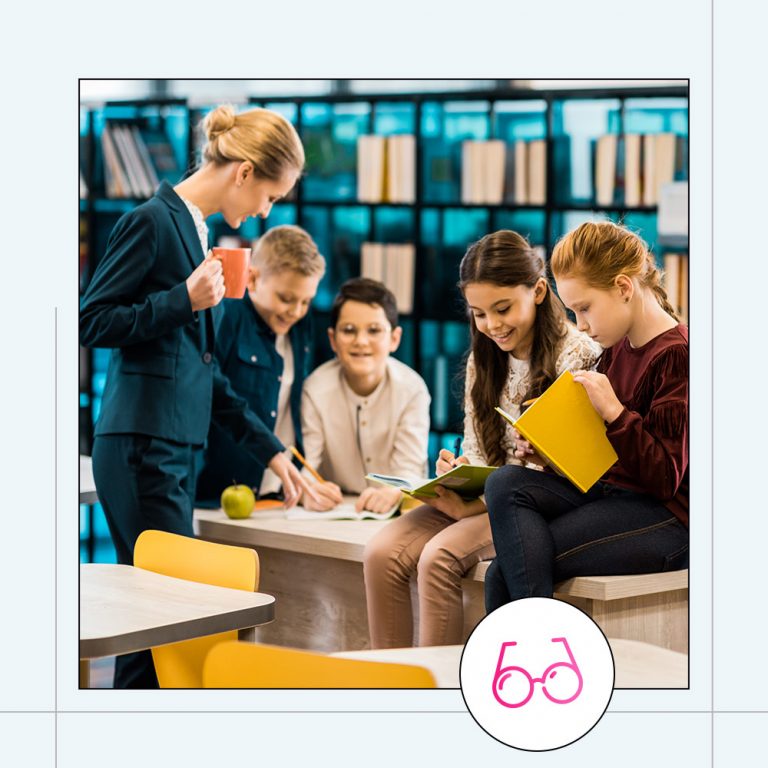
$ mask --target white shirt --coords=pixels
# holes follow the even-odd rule
[[[290,405],[291,388],[295,377],[293,352],[288,334],[277,334],[275,341],[277,351],[283,359],[283,369],[278,397],[277,415],[274,432],[275,436],[286,446],[294,445],[295,441],[295,432]],[[264,472],[259,490],[259,495],[277,492],[281,487],[281,481],[275,473],[267,467]],[[292,454],[287,454],[290,459]]]
[[[335,359],[320,366],[305,380],[302,397],[302,428],[305,458],[325,480],[335,482],[347,493],[359,493],[367,487],[366,474],[371,472],[423,478],[427,473],[427,459],[430,395],[422,378],[402,362],[390,357],[382,380],[371,394],[363,397],[354,393],[345,379],[339,362]]]
[[[602,348],[585,334],[578,331],[572,324],[568,323],[568,332],[561,344],[556,362],[556,371],[558,375],[567,369],[576,370],[593,368]],[[474,357],[471,353],[467,362],[464,405],[465,413],[462,452],[473,465],[484,465],[488,463],[480,443],[479,430],[476,426],[474,408],[470,394],[476,375]],[[530,365],[528,360],[520,360],[509,354],[508,376],[501,395],[499,406],[516,419],[521,414],[521,405],[530,385]],[[508,464],[522,464],[514,455],[514,439],[512,435],[512,426],[505,422],[505,427],[502,443],[507,459]]]

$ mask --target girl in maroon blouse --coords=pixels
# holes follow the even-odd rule
[[[635,574],[687,568],[688,560],[688,328],[679,322],[660,283],[660,274],[644,241],[626,228],[609,222],[585,223],[561,239],[554,249],[551,265],[561,299],[576,315],[577,325],[605,348],[595,371],[574,372],[574,379],[583,385],[593,405],[607,425],[607,436],[620,459],[586,494],[553,472],[506,465],[493,474],[486,485],[486,499],[497,556],[487,571],[485,582],[486,608],[490,611],[512,600],[533,596],[551,596],[556,582],[579,575]],[[531,463],[545,463],[518,435],[516,456]]]

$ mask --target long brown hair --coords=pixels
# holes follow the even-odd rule
[[[532,289],[541,278],[546,278],[545,260],[534,250],[523,236],[511,230],[501,230],[485,236],[470,246],[461,261],[459,287],[463,292],[470,283],[487,283],[507,287],[522,285]],[[509,355],[478,329],[471,319],[470,324],[471,349],[474,359],[476,374],[470,393],[476,419],[475,428],[480,438],[482,449],[488,463],[492,465],[506,464],[506,456],[502,446],[505,423],[493,409],[498,404],[508,376]],[[556,364],[559,344],[567,333],[566,316],[562,303],[547,284],[545,298],[536,308],[530,364],[530,385],[524,400],[540,395],[557,377]]]
[[[646,243],[640,236],[623,226],[607,221],[584,223],[561,238],[554,248],[551,261],[551,270],[556,277],[580,276],[587,284],[604,291],[614,287],[616,278],[621,274],[631,278],[636,277],[642,286],[651,289],[661,307],[675,320],[679,319],[661,283],[662,274],[656,265],[655,260]]]

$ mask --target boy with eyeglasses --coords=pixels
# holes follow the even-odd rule
[[[415,371],[391,356],[400,344],[403,329],[399,326],[395,296],[381,283],[367,278],[353,278],[342,285],[333,303],[328,334],[335,358],[316,369],[306,380],[302,397],[302,428],[306,461],[326,480],[312,486],[321,503],[304,495],[304,508],[320,511],[331,509],[338,504],[339,492],[358,495],[356,508],[385,513],[399,500],[400,492],[395,488],[369,485],[364,476],[371,472],[410,477],[424,477],[427,471],[430,396],[424,381]]]

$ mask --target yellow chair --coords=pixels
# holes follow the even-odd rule
[[[259,561],[257,553],[249,548],[219,544],[156,530],[148,530],[141,533],[136,542],[134,553],[134,566],[143,569],[191,581],[253,592],[257,590],[259,581]],[[151,648],[160,688],[202,688],[202,669],[207,654],[213,646],[224,641],[237,640],[237,631],[232,631]]]
[[[413,665],[333,657],[319,653],[279,647],[241,642],[224,642],[212,648],[205,661],[203,671],[203,685],[207,688],[436,688],[435,679],[427,669]]]

